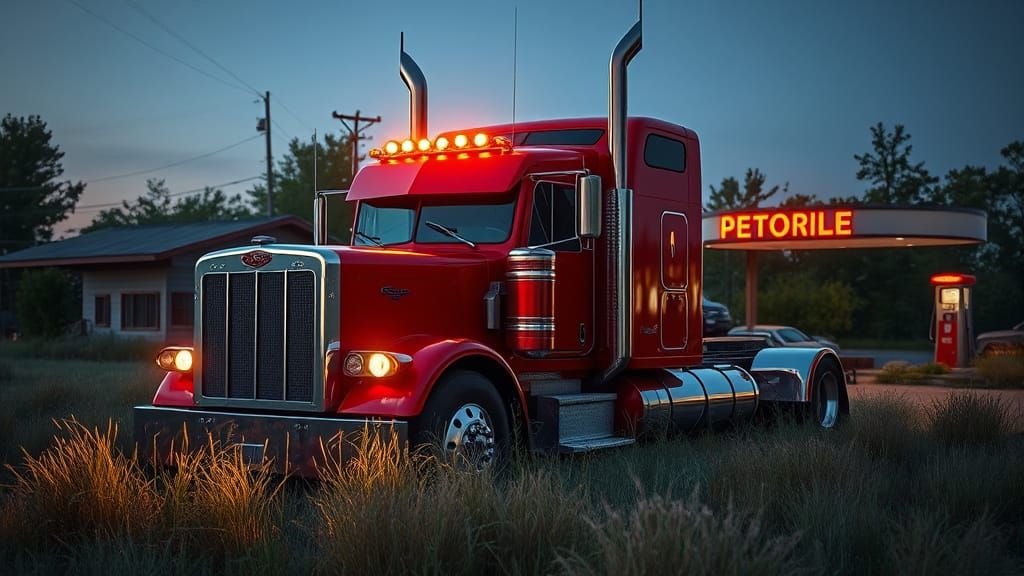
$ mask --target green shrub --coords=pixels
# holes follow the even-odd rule
[[[999,444],[1011,433],[1012,419],[1009,406],[998,397],[973,393],[954,393],[941,400],[935,400],[927,411],[932,435],[943,442],[954,445]]]
[[[931,379],[930,377],[949,373],[950,369],[942,364],[932,362],[919,365],[915,365],[902,361],[893,361],[885,364],[877,376],[876,381],[880,383],[895,384],[917,384]]]
[[[1015,354],[1013,355],[997,355],[976,359],[975,366],[980,375],[991,387],[1006,388],[1024,388],[1024,354]]]
[[[38,270],[28,270],[21,275],[16,296],[16,313],[20,329],[24,336],[32,338],[53,338],[61,335],[71,323],[80,317],[80,296],[75,282],[71,275],[57,268],[45,268]]]

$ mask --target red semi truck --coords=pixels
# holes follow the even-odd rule
[[[639,20],[617,44],[610,62],[609,118],[567,119],[468,129],[427,136],[426,82],[417,64],[402,49],[400,72],[411,93],[410,135],[370,152],[377,161],[360,169],[345,198],[356,207],[350,245],[327,245],[327,195],[318,194],[314,203],[315,238],[313,245],[282,245],[267,237],[254,237],[254,245],[205,254],[195,267],[196,320],[193,347],[168,347],[157,360],[168,371],[150,406],[135,407],[135,435],[141,449],[151,458],[162,458],[187,435],[198,446],[209,433],[241,447],[251,460],[271,459],[279,469],[312,474],[325,448],[344,457],[351,448],[344,440],[371,428],[408,445],[433,443],[444,451],[473,457],[481,466],[502,456],[517,440],[533,451],[570,453],[627,445],[651,430],[689,430],[748,419],[765,404],[786,406],[830,428],[849,412],[845,377],[838,358],[830,349],[764,349],[756,340],[702,338],[702,252],[700,150],[695,132],[666,121],[626,116],[626,68],[642,46]]]

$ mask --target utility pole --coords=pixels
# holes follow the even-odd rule
[[[266,148],[266,171],[267,193],[267,216],[273,216],[273,167],[271,143],[271,123],[270,100],[270,93],[268,90],[262,98],[265,105],[265,117],[258,122],[257,129],[265,134]]]
[[[352,146],[351,175],[353,180],[358,169],[359,153],[359,144],[361,140],[372,138],[361,133],[372,125],[381,121],[381,116],[372,117],[362,116],[358,109],[354,116],[336,113],[336,111],[332,112],[332,117],[339,120],[348,132]],[[354,125],[350,126],[347,121],[352,121]],[[360,126],[361,121],[366,125]]]

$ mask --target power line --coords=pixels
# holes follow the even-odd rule
[[[247,82],[237,74],[171,28],[137,2],[133,0],[123,0],[127,4],[160,28],[202,57],[246,87],[259,97],[263,98],[263,93]],[[313,129],[287,106],[282,102],[279,95],[276,99],[278,105],[304,127],[311,131]]]
[[[179,192],[170,193],[167,197],[177,197],[202,192],[208,188],[213,189],[217,189],[234,185],[258,179],[262,179],[263,175],[258,175],[217,184],[204,186]],[[115,202],[86,205],[79,205],[75,207],[75,212],[107,208],[121,206],[126,200]]]
[[[257,134],[216,150],[161,166],[137,171],[87,180],[86,183],[94,183],[112,180],[155,172],[180,165],[197,160],[209,157],[239,146],[260,137],[261,135]]]
[[[233,78],[238,82],[246,87],[258,96],[262,96],[262,93],[229,69],[181,36],[137,3],[131,0],[125,0],[128,5],[133,8],[167,33],[181,42],[205,59],[210,62]]]
[[[74,0],[65,0],[74,6],[115,30],[133,39],[141,44],[158,53],[209,78],[217,81],[227,86],[240,90],[244,92],[249,92],[245,88],[214,75],[153,45],[137,35],[124,29]]]
[[[278,95],[276,98],[278,104],[290,115],[306,129],[311,131],[314,129],[305,122],[295,113],[288,108],[281,100]]]

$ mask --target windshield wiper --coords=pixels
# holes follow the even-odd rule
[[[461,236],[454,230],[437,223],[428,220],[424,221],[425,225],[438,232],[445,235],[462,242],[471,247],[476,249],[476,244],[473,242]]]
[[[378,237],[374,237],[362,232],[357,230],[354,234],[359,238],[361,238],[377,246],[383,246],[383,244]]]

